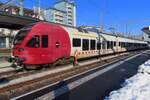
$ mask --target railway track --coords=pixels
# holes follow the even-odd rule
[[[51,70],[55,69],[55,68],[51,66],[51,68],[48,67],[43,69],[35,70],[28,71],[20,69],[18,70],[12,70],[1,72],[0,73],[0,80],[1,82],[6,81],[4,80],[10,81],[14,79],[16,79],[22,77],[27,76],[38,73],[42,73],[42,72]],[[85,61],[80,61],[80,63],[84,62]],[[56,68],[60,67],[62,66],[58,66]],[[10,65],[9,67],[11,67]],[[3,68],[5,68],[4,66]]]
[[[63,71],[51,74],[48,74],[42,77],[41,77],[31,80],[23,82],[22,82],[15,84],[0,88],[0,99],[9,99],[25,93],[41,87],[46,85],[54,83],[58,81],[60,81],[71,76],[73,76],[80,73],[97,67],[97,66],[101,66],[108,63],[109,64],[110,62],[110,64],[114,62],[117,62],[118,60],[126,58],[134,55],[138,53],[136,52],[132,52],[131,54],[127,54],[115,57],[112,60],[112,58],[105,60],[97,62],[96,62],[89,64],[77,67],[76,67]],[[15,75],[7,77],[7,78],[11,80],[17,78],[27,75],[29,75],[34,74],[39,72],[37,72],[32,71],[27,73],[26,72],[18,74],[19,75]]]

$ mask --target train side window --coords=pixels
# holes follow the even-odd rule
[[[80,47],[81,45],[81,39],[75,38],[73,38],[73,47]]]
[[[95,50],[96,48],[96,41],[94,40],[90,40],[90,50]]]
[[[109,42],[111,43],[111,48],[113,48],[113,41]]]
[[[107,49],[110,49],[111,47],[110,41],[107,41]]]
[[[82,47],[83,51],[88,50],[89,50],[89,40],[87,39],[83,39],[82,45],[83,43]]]
[[[121,47],[121,42],[119,42],[119,46]]]
[[[124,42],[121,42],[121,47],[124,47]]]
[[[114,47],[116,47],[116,42],[114,40]]]
[[[42,48],[48,48],[48,35],[42,35]]]
[[[102,42],[102,49],[106,49],[106,42]]]
[[[39,48],[40,46],[40,37],[37,35],[35,35],[32,39],[28,41],[27,46],[33,48]]]
[[[101,48],[101,43],[99,41],[97,44],[97,50],[100,50]]]

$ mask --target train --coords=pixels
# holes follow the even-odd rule
[[[141,40],[133,39],[122,36],[100,32],[92,31],[84,29],[85,28],[72,27],[64,25],[57,24],[45,22],[39,22],[26,26],[19,31],[16,35],[13,42],[12,52],[12,56],[8,59],[8,61],[18,66],[22,66],[26,68],[32,69],[45,65],[49,65],[54,64],[54,65],[67,61],[72,61],[75,66],[77,64],[79,59],[94,57],[111,54],[123,52],[140,49],[144,49],[147,48],[147,42]]]

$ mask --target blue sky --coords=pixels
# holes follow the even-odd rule
[[[104,29],[108,29],[111,27],[115,27],[116,30],[120,32],[126,32],[126,25],[128,26],[127,28],[128,32],[132,32],[134,34],[140,34],[140,29],[145,26],[149,26],[150,24],[150,0],[76,0],[77,10],[77,24],[78,26],[82,25],[97,26],[103,25],[106,28]],[[41,0],[41,4],[42,8],[46,8],[52,6],[53,4],[57,0]],[[30,8],[32,8],[38,4],[37,0],[25,0],[25,7]],[[5,2],[7,0],[0,0]]]

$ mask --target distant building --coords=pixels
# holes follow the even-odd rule
[[[149,48],[150,46],[150,25],[149,27],[145,27],[141,30],[147,34],[144,34],[144,40],[148,42],[149,44]]]
[[[59,1],[55,3],[53,8],[50,8],[46,9],[45,14],[45,20],[52,22],[57,23],[63,24],[71,26],[76,26],[76,6],[74,2],[71,2],[67,0],[62,0],[60,1]]]
[[[0,29],[0,48],[10,48],[11,46],[12,41],[14,36],[15,36],[18,31],[16,30],[12,30],[1,28]]]
[[[18,31],[19,30],[13,30],[4,28],[0,28],[0,48],[10,48],[11,46],[12,41],[14,36],[15,36]],[[7,8],[3,9],[0,10],[4,13],[16,15],[20,15],[19,12],[20,8],[19,10],[19,7],[15,6],[8,6]],[[34,11],[30,9],[25,9],[24,7],[23,11],[24,10],[23,16],[29,16],[27,17],[37,18],[37,14],[35,13],[34,12]],[[1,2],[0,5],[3,5]]]

